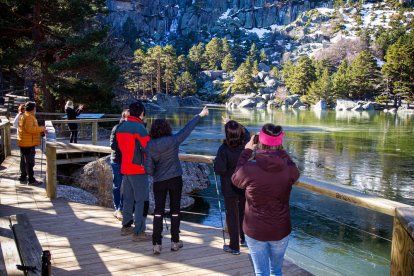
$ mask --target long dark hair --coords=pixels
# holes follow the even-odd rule
[[[269,124],[265,124],[262,128],[262,131],[266,134],[272,136],[279,136],[282,132],[283,130],[281,126],[268,123]],[[282,145],[274,146],[265,145],[259,142],[257,146],[258,149],[265,150],[279,150],[283,149],[283,146]]]
[[[164,119],[157,119],[152,123],[151,128],[149,133],[151,138],[151,139],[155,139],[167,136],[171,136],[172,134],[172,129],[168,121]]]
[[[226,137],[225,142],[229,147],[234,148],[244,145],[245,139],[245,130],[243,126],[242,126],[237,122],[233,120],[229,120],[225,125],[225,135]]]

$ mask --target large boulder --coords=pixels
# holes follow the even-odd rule
[[[341,111],[352,110],[357,104],[358,103],[348,100],[346,100],[338,99],[336,105],[335,110],[337,111]]]
[[[99,205],[107,207],[113,207],[112,198],[112,173],[110,163],[110,157],[108,156],[86,164],[80,171],[76,173],[75,181],[80,187],[96,196]],[[180,162],[183,170],[183,192],[181,200],[181,208],[186,208],[190,206],[194,203],[194,199],[187,195],[206,189],[209,185],[209,169],[208,164],[188,162]],[[153,183],[152,177],[149,177],[150,205],[150,212],[153,212],[154,208]],[[168,202],[166,206],[170,206]]]
[[[157,93],[153,98],[153,102],[164,108],[172,108],[170,107],[176,108],[180,106],[179,98],[177,97],[172,97],[166,94],[162,93]]]
[[[246,99],[241,102],[238,106],[238,107],[243,108],[252,108],[256,107],[257,104],[255,100],[250,98],[248,99]]]
[[[302,107],[306,107],[305,106],[301,101],[302,100],[298,99],[292,104],[292,108],[294,109],[298,109]]]
[[[313,106],[313,109],[316,110],[326,110],[327,108],[327,102],[325,100],[321,100]]]
[[[180,106],[185,107],[200,107],[202,105],[202,101],[198,98],[194,96],[189,96],[180,99]]]
[[[258,67],[260,71],[269,72],[271,70],[269,66],[264,63],[260,63],[259,62]]]
[[[205,70],[207,71],[202,71],[200,77],[206,79],[213,81],[213,80],[217,80],[217,79],[221,80],[223,79],[223,75],[224,71],[220,70]]]
[[[375,110],[375,104],[372,102],[368,102],[362,105],[363,110],[367,111],[371,111]]]

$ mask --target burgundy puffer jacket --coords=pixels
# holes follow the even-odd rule
[[[284,150],[257,150],[255,160],[249,161],[253,151],[249,149],[244,149],[240,156],[235,172],[232,177],[232,181],[234,185],[242,189],[246,189],[246,203],[245,214],[243,224],[243,231],[251,238],[261,241],[279,241],[291,233],[291,224],[289,202],[292,186],[299,177],[299,171],[295,164]]]

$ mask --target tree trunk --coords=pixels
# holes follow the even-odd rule
[[[44,62],[41,63],[42,80],[41,84],[43,96],[42,103],[43,101],[43,112],[54,112],[54,100],[50,92],[47,87],[50,81],[50,79],[47,67],[48,67],[46,63]]]

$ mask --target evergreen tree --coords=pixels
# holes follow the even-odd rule
[[[351,91],[351,97],[354,99],[371,99],[378,95],[379,89],[381,83],[380,72],[377,66],[376,61],[372,54],[368,51],[364,50],[355,58],[350,67],[349,72],[349,76]]]
[[[162,58],[162,50],[161,46],[158,45],[154,47],[149,49],[148,49],[147,53],[149,56],[149,60],[154,63],[155,67],[156,87],[156,92],[162,92],[162,90],[161,85],[162,87],[161,81],[162,73],[163,75],[162,68],[161,60]]]
[[[96,19],[97,14],[105,11],[105,0],[81,1],[71,0],[67,1],[49,0],[38,0],[36,1],[0,1],[0,52],[4,53],[0,57],[0,64],[10,69],[19,77],[25,79],[22,68],[34,71],[33,75],[40,84],[42,92],[42,104],[44,111],[55,111],[56,107],[54,103],[56,97],[60,100],[76,97],[76,101],[88,102],[88,109],[107,108],[112,96],[112,87],[118,75],[118,70],[111,61],[104,41],[107,35],[106,29],[101,26]],[[103,101],[96,101],[97,97]]]
[[[162,50],[162,57],[163,77],[163,81],[165,85],[165,94],[169,94],[171,89],[173,86],[176,76],[178,73],[178,65],[175,50],[172,45],[166,45]]]
[[[283,72],[283,77],[286,85],[292,94],[300,94],[305,95],[308,91],[308,89],[311,83],[316,80],[315,69],[310,58],[306,55],[302,55],[299,59],[298,64],[295,66],[290,63],[286,63]]]
[[[234,77],[233,89],[234,91],[238,91],[240,93],[247,93],[254,92],[256,89],[253,77],[252,76],[252,65],[249,58],[245,62],[241,64],[234,74],[235,78]]]
[[[270,62],[269,61],[268,57],[264,49],[262,49],[260,53],[259,59],[260,57],[260,62],[266,63]]]
[[[206,48],[204,54],[206,62],[207,60],[208,65],[208,69],[213,70],[218,70],[221,68],[221,64],[223,55],[223,49],[221,44],[221,40],[219,38],[213,37],[215,38],[211,39],[209,43],[207,43]]]
[[[151,54],[152,51],[150,47],[147,52],[142,63],[141,69],[142,79],[144,94],[147,95],[148,93],[152,95],[154,90],[154,87],[156,87],[155,81],[156,79],[158,65],[157,67],[157,60],[155,55]]]
[[[175,90],[182,96],[188,96],[193,95],[196,93],[197,89],[197,85],[192,76],[190,72],[186,71],[181,75],[177,77],[175,84]]]
[[[344,59],[339,66],[337,72],[333,75],[332,80],[333,92],[336,96],[338,98],[347,98],[349,95],[350,89],[348,71],[348,64],[346,60]]]
[[[230,53],[225,56],[221,65],[222,69],[226,71],[227,72],[232,72],[234,70],[235,66],[235,62],[231,54]]]
[[[232,54],[232,50],[231,47],[228,42],[227,38],[225,37],[226,38],[222,39],[222,46],[223,58],[228,55],[231,54]]]
[[[389,86],[391,96],[396,102],[399,96],[406,99],[405,100],[409,103],[413,102],[414,98],[414,35],[411,31],[411,33],[402,37],[394,44],[390,46],[385,56],[386,62],[382,69],[383,76],[386,82]]]
[[[249,55],[248,57],[252,63],[253,62],[256,60],[257,60],[258,51],[257,47],[255,43],[252,43],[251,48],[250,46]]]
[[[205,66],[206,61],[205,63],[204,53],[205,51],[203,43],[200,42],[200,43],[190,48],[188,56],[189,59],[192,63],[193,71],[196,76],[198,76],[202,68],[203,70]]]
[[[332,93],[332,83],[331,79],[329,75],[329,72],[327,67],[325,67],[322,72],[320,76],[316,81],[311,83],[307,97],[308,98],[310,103],[316,103],[322,99],[326,100],[328,104],[332,104],[334,103],[336,99],[335,94]]]
[[[178,70],[180,74],[181,74],[186,71],[189,71],[190,69],[190,62],[188,58],[184,55],[180,55],[177,60],[178,66]]]

